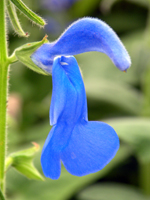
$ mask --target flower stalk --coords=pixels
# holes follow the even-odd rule
[[[4,194],[5,186],[4,185],[5,178],[4,174],[5,168],[5,164],[6,146],[6,116],[7,98],[7,79],[8,69],[9,63],[7,55],[7,47],[6,32],[5,13],[5,0],[1,0],[0,3],[0,17],[1,21],[0,32],[0,189],[3,194]]]

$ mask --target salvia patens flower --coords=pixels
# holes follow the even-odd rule
[[[120,70],[124,71],[128,69],[131,63],[130,57],[129,56],[125,48],[116,34],[107,24],[100,20],[93,18],[86,17],[78,20],[71,25],[57,40],[51,43],[46,43],[42,45],[39,49],[32,54],[31,58],[34,63],[41,68],[47,72],[51,73],[54,58],[59,55],[74,55],[86,52],[93,51],[98,51],[107,54],[113,62]]]
[[[42,152],[41,161],[43,171],[46,177],[53,179],[58,179],[60,175],[61,171],[61,160],[66,168],[72,175],[81,176],[96,172],[100,170],[113,158],[117,151],[119,147],[119,140],[117,135],[113,128],[107,124],[102,122],[88,121],[87,114],[87,103],[85,90],[83,82],[78,65],[76,59],[72,56],[66,57],[62,56],[54,58],[52,70],[52,77],[53,87],[51,104],[50,111],[50,124],[53,126],[47,138]]]
[[[119,147],[119,139],[114,129],[105,123],[101,122],[88,121],[87,110],[87,104],[85,90],[83,82],[78,65],[75,59],[72,55],[74,55],[90,51],[99,51],[108,55],[113,62],[122,71],[129,69],[131,63],[129,55],[118,37],[112,29],[106,24],[98,19],[88,18],[83,18],[74,23],[61,35],[59,39],[51,43],[46,43],[36,50],[31,56],[32,61],[39,67],[47,72],[52,74],[53,87],[50,111],[50,124],[53,126],[47,138],[43,148],[41,159],[42,168],[45,176],[54,179],[58,179],[61,172],[61,160],[70,174],[81,176],[96,172],[102,169],[115,155]]]

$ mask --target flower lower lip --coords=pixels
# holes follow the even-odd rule
[[[117,135],[113,128],[106,124],[102,122],[95,122],[87,120],[87,103],[84,85],[76,59],[72,56],[58,56],[54,59],[52,71],[53,88],[51,105],[50,110],[50,120],[53,127],[48,136],[42,151],[41,162],[43,171],[46,176],[52,179],[58,179],[62,170],[60,164],[61,160],[68,171],[73,175],[82,176],[99,171],[113,158],[117,151],[119,147],[119,140]],[[62,65],[63,62],[66,65]]]

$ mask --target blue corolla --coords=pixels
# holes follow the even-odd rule
[[[76,59],[72,56],[74,55],[90,51],[99,51],[108,55],[114,64],[122,71],[126,71],[131,65],[131,60],[125,48],[116,34],[108,25],[100,20],[92,18],[84,18],[75,22],[61,35],[59,39],[51,43],[45,43],[30,56],[32,60],[36,65],[52,75],[53,88],[52,93],[52,97],[50,109],[50,124],[53,126],[47,138],[43,148],[41,159],[42,168],[45,176],[54,179],[58,179],[61,172],[61,161],[67,170],[73,175],[82,176],[99,171],[114,157],[119,147],[119,139],[114,129],[107,124],[102,122],[88,121],[87,106],[86,94],[81,74]]]

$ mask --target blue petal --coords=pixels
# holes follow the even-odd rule
[[[53,84],[52,97],[50,111],[50,124],[53,125],[59,122],[64,122],[67,124],[74,124],[80,118],[87,120],[87,104],[85,90],[82,78],[79,69],[76,59],[72,56],[65,57],[63,56],[61,57],[56,57],[54,60],[52,72],[52,80]]]
[[[48,177],[52,179],[58,179],[60,175],[61,171],[61,168],[60,155],[54,148],[53,150],[53,146],[51,144],[51,139],[53,135],[53,133],[55,129],[55,127],[53,127],[48,136],[45,143],[42,151],[41,160],[42,169],[45,176]]]
[[[96,172],[100,170],[113,158],[119,147],[119,140],[117,135],[113,129],[108,125],[104,123],[100,122],[87,122],[87,107],[86,96],[83,81],[75,58],[71,56],[67,57],[61,56],[63,57],[56,57],[54,60],[52,72],[53,86],[53,90],[51,108],[50,114],[51,118],[51,124],[53,124],[53,127],[48,136],[45,143],[42,151],[41,162],[43,171],[46,177],[53,179],[58,179],[60,175],[61,171],[61,160],[68,171],[72,174],[77,176],[81,176]]]
[[[85,52],[94,51],[98,51],[104,53],[110,57],[110,58],[113,62],[119,69],[123,71],[129,68],[131,64],[131,61],[129,56],[125,48],[120,40],[116,34],[107,24],[100,20],[92,18],[86,17],[88,18],[83,18],[75,22],[61,35],[59,39],[52,43],[48,43],[44,44],[36,51],[32,54],[31,58],[35,64],[51,74],[53,61],[55,56],[60,55],[74,55],[79,54]]]
[[[106,124],[102,122],[95,122],[91,121],[93,122],[86,122],[78,123],[75,127],[72,133],[71,137],[69,141],[68,146],[62,151],[61,156],[62,161],[67,171],[73,175],[79,176],[83,176],[92,173],[94,173],[100,170],[107,165],[110,161],[115,155],[119,147],[119,139],[116,133],[113,128]]]
[[[58,123],[58,125],[54,126],[49,134],[48,138],[47,138],[42,151],[41,162],[43,171],[45,176],[54,179],[58,179],[60,175],[61,168],[60,164],[61,159],[66,169],[73,175],[79,176],[83,176],[88,174],[97,172],[107,165],[110,161],[115,155],[119,147],[119,141],[118,137],[113,128],[106,124],[102,122],[87,122],[82,120],[74,126],[76,127],[68,126],[64,123]]]
[[[60,175],[61,168],[60,164],[61,162],[60,157],[62,150],[68,145],[74,126],[68,125],[67,125],[64,123],[58,123],[57,125],[53,126],[53,127],[48,136],[44,145],[42,152],[41,159],[41,163],[44,175],[52,179],[58,179]]]

